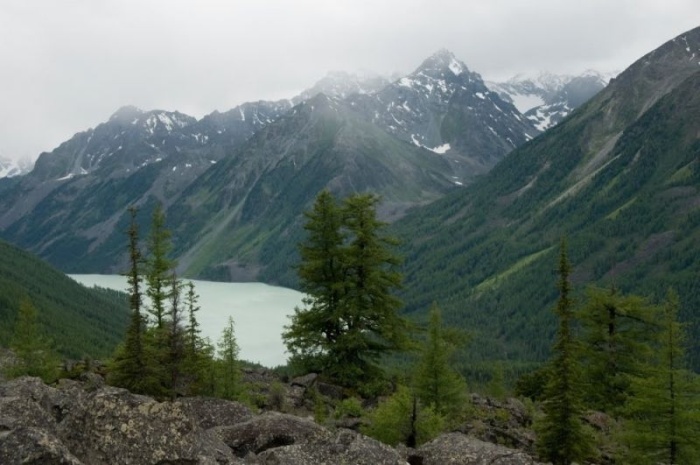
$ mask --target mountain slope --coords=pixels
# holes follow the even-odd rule
[[[435,199],[455,187],[452,168],[445,157],[400,141],[367,122],[341,101],[321,94],[305,103],[262,130],[224,160],[209,170],[187,189],[179,202],[168,211],[168,215],[179,227],[175,229],[182,266],[191,274],[227,279],[245,280],[264,275],[269,282],[290,284],[294,279],[289,267],[296,255],[296,244],[301,232],[301,213],[309,207],[319,190],[327,188],[340,195],[369,190],[383,196],[382,217],[389,218],[402,215],[406,208]]]
[[[395,229],[406,241],[406,297],[409,312],[425,312],[433,300],[446,307],[446,319],[458,325],[481,328],[480,342],[472,345],[476,358],[541,359],[547,355],[554,325],[550,308],[556,298],[555,269],[558,242],[562,235],[568,236],[575,284],[615,285],[623,290],[663,298],[669,285],[677,288],[684,304],[683,318],[691,323],[691,333],[698,341],[700,314],[692,310],[700,304],[695,278],[700,272],[700,233],[697,226],[700,221],[700,178],[696,163],[700,150],[700,59],[700,29],[695,29],[661,46],[632,65],[599,94],[556,127],[512,153],[483,178],[472,185],[406,217]],[[700,351],[696,344],[691,350],[693,366],[700,369]]]
[[[33,256],[3,241],[0,241],[0,323],[0,344],[7,345],[11,342],[14,324],[20,301],[25,297],[29,297],[38,311],[39,321],[45,334],[52,338],[61,354],[67,357],[77,358],[85,356],[104,357],[110,355],[123,336],[128,320],[128,309],[127,302],[109,292],[103,292],[85,288],[52,267]]]

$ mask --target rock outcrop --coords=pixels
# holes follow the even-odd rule
[[[88,377],[81,381],[63,380],[55,386],[47,386],[38,379],[25,377],[0,384],[0,463],[4,465],[265,465],[281,464],[290,465],[419,465],[443,464],[470,465],[531,465],[535,463],[524,452],[485,442],[462,433],[445,434],[417,449],[393,448],[349,429],[323,427],[309,418],[275,412],[255,413],[240,403],[208,398],[187,398],[172,402],[159,402],[149,397],[133,394],[126,390],[103,385],[100,378]],[[295,388],[305,389],[300,382]]]

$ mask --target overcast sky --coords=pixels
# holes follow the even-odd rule
[[[700,25],[700,0],[219,0],[180,1],[175,0],[2,0],[0,7],[0,156],[36,158],[41,151],[49,151],[76,133],[104,122],[120,106],[131,104],[143,109],[177,110],[198,117],[216,110],[225,111],[245,101],[293,97],[332,70],[370,70],[385,74],[410,72],[432,53],[443,47],[455,53],[470,69],[491,80],[505,79],[515,74],[546,70],[556,73],[577,73],[589,68],[604,71],[622,70],[641,56],[683,32]]]

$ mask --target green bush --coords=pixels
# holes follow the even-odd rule
[[[422,407],[408,388],[400,386],[392,396],[381,402],[375,410],[369,414],[370,425],[362,429],[363,433],[387,444],[393,446],[402,443],[408,446],[416,446],[433,439],[443,430],[445,422],[444,418],[435,412],[432,408]]]

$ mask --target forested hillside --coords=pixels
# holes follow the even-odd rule
[[[700,271],[700,232],[700,171],[697,164],[700,151],[700,66],[689,55],[700,48],[700,29],[694,29],[644,57],[619,76],[605,90],[556,127],[517,150],[473,185],[414,212],[394,228],[405,244],[407,282],[404,293],[409,313],[426,311],[434,300],[444,307],[446,321],[474,330],[478,337],[469,352],[474,359],[541,360],[546,357],[553,330],[554,272],[556,245],[563,235],[569,238],[574,288],[580,294],[587,285],[615,286],[624,291],[662,299],[670,286],[680,293],[681,319],[689,323],[691,364],[700,369],[700,353],[698,349],[700,290],[696,284]]]
[[[59,271],[30,254],[0,240],[0,345],[8,346],[12,339],[16,316],[22,299],[28,298],[38,311],[38,317],[42,332],[54,342],[56,351],[65,357],[76,358],[87,356],[94,357],[104,357],[110,354],[122,337],[128,320],[128,307],[123,295],[112,291],[88,289],[80,285]]]

